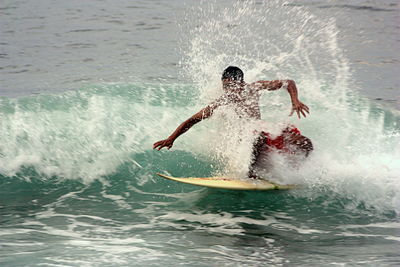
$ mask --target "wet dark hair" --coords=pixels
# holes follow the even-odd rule
[[[230,66],[224,70],[222,75],[221,79],[231,78],[236,81],[244,82],[244,75],[243,71],[239,68],[235,66]]]

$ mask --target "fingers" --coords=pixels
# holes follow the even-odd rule
[[[155,143],[154,142],[153,149],[155,149],[159,150],[165,146],[165,141],[159,141]]]
[[[306,117],[305,111],[307,114],[310,114],[309,109],[309,107],[302,103],[301,106],[302,110],[301,108],[301,111],[304,117]]]
[[[289,116],[292,116],[295,111],[299,119],[301,119],[301,115],[305,117],[306,117],[307,114],[309,114],[309,108],[307,106],[303,105],[302,106],[294,107],[292,109],[291,114],[290,112]]]
[[[168,140],[161,140],[163,141],[159,141],[153,144],[153,149],[157,149],[158,151],[165,147],[167,147],[168,150],[172,148],[173,144],[173,143],[168,142]]]
[[[292,116],[294,113],[295,111],[297,115],[300,120],[299,106],[297,105],[293,105],[292,108],[292,110],[289,116]]]
[[[301,106],[309,115],[309,107],[304,104],[302,104]]]
[[[291,116],[294,114],[295,111],[297,115],[300,120],[300,117],[299,108],[297,108],[293,107],[291,113],[288,115]]]
[[[310,111],[309,107],[305,105],[305,107],[308,114]]]
[[[306,110],[299,107],[299,108],[296,109],[296,111],[300,120],[301,116],[302,114],[305,118],[306,116],[305,110],[307,112]]]
[[[153,149],[157,148],[160,144],[160,141],[153,144]]]
[[[162,141],[162,142],[159,147],[158,150],[161,150],[162,148],[167,146],[166,143],[166,141]]]

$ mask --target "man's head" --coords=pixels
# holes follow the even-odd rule
[[[222,81],[230,79],[228,80],[232,81],[239,82],[241,83],[244,82],[244,75],[243,71],[239,68],[234,66],[230,66],[224,70],[222,76]]]

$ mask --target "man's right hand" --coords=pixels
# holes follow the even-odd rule
[[[177,137],[184,133],[188,130],[195,124],[202,120],[211,116],[212,114],[213,109],[215,109],[218,105],[214,104],[214,106],[213,107],[209,106],[201,110],[185,121],[180,125],[178,127],[167,139],[159,141],[153,144],[153,149],[161,150],[163,147],[167,147],[167,149],[170,149],[173,145],[173,143]]]
[[[159,150],[163,148],[163,147],[167,147],[168,151],[173,145],[174,140],[173,140],[169,138],[167,138],[167,139],[159,141],[153,144],[153,149],[155,149]]]

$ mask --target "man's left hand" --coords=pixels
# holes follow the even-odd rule
[[[298,100],[292,103],[292,110],[289,116],[292,116],[294,113],[295,111],[297,114],[299,119],[301,118],[301,114],[305,117],[306,117],[306,113],[309,114],[309,110],[308,106],[307,106]]]

